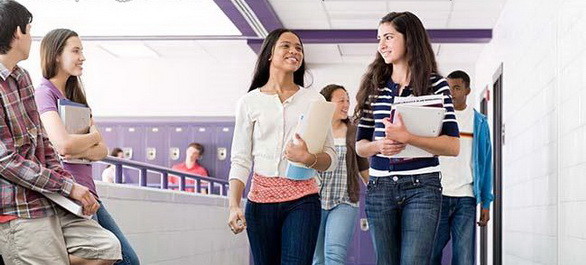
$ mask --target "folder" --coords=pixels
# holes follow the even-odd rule
[[[65,126],[68,133],[73,134],[84,134],[88,133],[91,121],[91,113],[90,109],[86,106],[78,103],[63,99],[58,99],[58,111],[61,118]]]
[[[61,119],[65,127],[67,132],[71,134],[84,134],[89,133],[89,131],[91,120],[91,110],[86,106],[82,104],[78,103],[65,99],[58,99],[58,112]],[[70,159],[66,160],[61,158],[65,162],[75,164],[88,164],[92,161],[85,159]]]
[[[43,192],[40,194],[42,194],[47,198],[52,201],[56,204],[60,206],[64,209],[82,218],[86,219],[90,219],[93,217],[90,215],[84,215],[83,212],[83,206],[78,202],[77,202],[70,198],[68,198],[60,194],[56,193]]]
[[[310,153],[315,154],[322,152],[327,137],[331,129],[331,124],[335,107],[334,103],[322,101],[313,101],[305,114],[301,116],[296,130],[295,130],[306,143]],[[317,171],[302,164],[291,162],[289,161],[285,174],[287,178],[295,180],[304,180],[309,179],[317,175]]]

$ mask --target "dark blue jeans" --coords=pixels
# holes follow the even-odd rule
[[[377,265],[426,265],[430,263],[441,209],[441,189],[440,176],[437,172],[424,174],[386,177],[372,177],[368,184],[365,203],[366,211],[377,259]]]
[[[436,241],[434,248],[432,262],[433,265],[441,265],[442,255],[443,250],[451,236],[452,242],[452,265],[470,265],[474,264],[475,245],[475,230],[476,208],[476,199],[473,197],[454,197],[442,196],[442,207],[441,214]]]
[[[114,220],[108,212],[105,207],[103,203],[100,203],[101,207],[99,208],[97,212],[94,216],[94,219],[105,229],[113,233],[117,237],[121,244],[122,254],[122,260],[115,263],[115,265],[139,265],[140,263],[139,259],[137,255],[128,241]]]
[[[321,216],[321,205],[318,194],[312,194],[293,201],[278,203],[256,203],[249,200],[246,205],[245,216],[247,224],[247,232],[254,260],[254,265],[311,265],[318,234]]]

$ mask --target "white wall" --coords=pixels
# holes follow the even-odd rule
[[[249,265],[249,247],[245,232],[235,236],[231,233],[227,225],[227,198],[213,195],[204,195],[123,185],[113,184],[96,181],[97,188],[101,199],[128,239],[140,258],[141,264],[150,265],[180,265],[203,264],[226,265]]]
[[[171,41],[147,42],[150,47],[162,55],[156,58],[119,58],[107,52],[100,47],[98,42],[86,41],[84,45],[84,53],[87,59],[84,65],[84,73],[82,77],[89,102],[95,116],[234,116],[234,104],[238,98],[246,93],[253,72],[256,56],[244,41],[221,41],[195,42],[189,41],[175,42]],[[39,54],[39,42],[34,42],[29,59],[21,63],[30,73],[34,83],[37,84],[41,77]],[[200,47],[194,50],[193,45]]]
[[[474,83],[479,88],[492,84],[492,76],[502,61],[503,67],[504,120],[506,131],[503,159],[503,264],[558,264],[562,265],[583,264],[586,257],[586,183],[584,176],[586,169],[586,33],[586,2],[581,0],[509,0],[503,10],[502,16],[494,29],[492,42],[486,47],[476,63]]]

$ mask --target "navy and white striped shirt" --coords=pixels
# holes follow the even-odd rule
[[[364,139],[371,141],[375,141],[385,138],[383,119],[389,117],[391,112],[391,106],[400,89],[399,85],[389,80],[386,87],[379,88],[379,95],[370,98],[369,102],[372,110],[364,110],[364,114],[359,122],[357,134],[357,141]],[[438,157],[405,159],[399,158],[388,158],[378,154],[371,158],[370,169],[370,175],[374,177],[384,177],[394,175],[407,175],[440,172]],[[446,111],[440,135],[446,135],[454,137],[459,137],[459,132],[449,87],[447,81],[442,77],[436,74],[432,74],[430,78],[433,94],[439,95],[444,94],[444,107]],[[401,97],[413,96],[411,87],[407,86],[402,91]]]

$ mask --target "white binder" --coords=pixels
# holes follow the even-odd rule
[[[77,202],[70,198],[68,198],[60,194],[56,193],[53,193],[44,192],[40,193],[42,194],[47,198],[63,208],[68,211],[82,218],[86,219],[90,219],[93,217],[90,215],[84,215],[83,212],[83,208],[81,204]]]
[[[395,108],[395,113],[400,113],[404,124],[406,128],[411,134],[422,137],[438,137],[441,131],[445,114],[445,108],[417,106],[401,105],[397,105]],[[408,158],[429,157],[433,157],[434,155],[422,149],[408,144],[403,151],[390,157],[395,158]],[[398,117],[394,117],[395,122]]]
[[[89,133],[89,131],[91,120],[91,110],[86,106],[82,104],[74,102],[64,99],[58,99],[58,109],[59,115],[65,127],[67,132],[71,134],[84,134]],[[75,164],[88,164],[92,161],[85,159],[70,159],[66,160],[62,158],[64,162]]]
[[[300,119],[296,131],[305,142],[306,142],[309,152],[314,154],[322,152],[327,136],[331,129],[332,118],[335,110],[335,104],[330,102],[320,101],[312,101],[307,111]],[[297,163],[289,162],[287,169],[285,174],[287,178],[297,180],[303,180],[311,178],[317,175],[316,171],[303,165]]]

